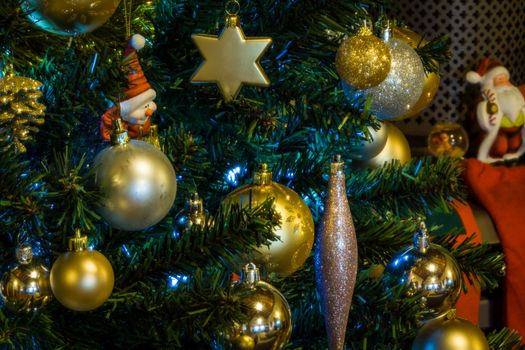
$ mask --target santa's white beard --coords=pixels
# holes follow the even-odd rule
[[[496,96],[499,107],[503,113],[513,121],[516,121],[520,112],[525,106],[525,100],[522,94],[516,87],[512,86],[503,86],[501,87],[495,87]]]

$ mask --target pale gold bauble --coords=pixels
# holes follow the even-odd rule
[[[108,21],[118,7],[120,0],[27,0],[23,0],[21,3],[22,10],[27,14],[28,19],[40,28],[49,32],[61,35],[72,36],[93,31],[101,26]]]
[[[142,230],[156,224],[165,217],[171,208],[175,200],[177,185],[175,172],[169,160],[163,152],[149,143],[138,140],[129,140],[126,132],[120,124],[112,135],[113,145],[101,151],[94,160],[94,166],[96,170],[95,184],[105,196],[102,205],[98,210],[102,217],[114,228],[129,231],[135,231]]]
[[[49,281],[49,272],[48,268],[33,259],[32,251],[30,245],[22,245],[17,250],[18,264],[4,274],[2,279],[0,288],[3,300],[7,307],[12,310],[19,311],[28,311],[40,309],[51,301],[52,297],[52,293]]]
[[[382,40],[375,36],[369,28],[363,27],[358,34],[343,41],[337,51],[335,62],[336,69],[341,79],[353,87],[361,90],[376,86],[382,82],[386,78],[390,71],[391,63],[391,57],[389,48]]]
[[[234,283],[232,293],[241,297],[240,301],[246,311],[246,322],[236,325],[224,335],[224,340],[227,349],[242,350],[276,350],[281,349],[286,345],[290,338],[292,331],[292,319],[290,307],[282,294],[274,287],[270,284],[260,280],[259,270],[253,264],[248,264],[244,269],[240,281]]]
[[[313,246],[314,236],[314,222],[309,208],[298,194],[291,189],[287,187],[272,181],[272,173],[267,170],[267,164],[262,164],[260,170],[255,173],[253,184],[243,186],[230,193],[224,200],[227,207],[233,204],[238,204],[244,207],[254,207],[261,204],[269,198],[274,198],[273,208],[281,217],[281,226],[277,228],[275,233],[279,240],[273,242],[269,246],[261,246],[257,248],[259,254],[257,262],[265,265],[269,272],[275,272],[282,276],[288,276],[301,267],[309,256]]]
[[[412,345],[412,350],[489,350],[490,348],[487,340],[484,334],[479,327],[466,320],[455,317],[455,312],[451,311],[450,315],[446,317],[430,321],[423,326],[419,331]]]
[[[380,128],[377,130],[371,127],[368,127],[368,132],[370,133],[371,141],[363,141],[361,146],[357,148],[357,153],[355,158],[361,160],[368,160],[376,156],[383,150],[387,143],[388,129],[387,125],[385,123],[381,123]]]
[[[111,295],[114,285],[114,273],[110,262],[104,255],[96,251],[89,251],[87,245],[87,236],[80,237],[80,233],[77,229],[77,236],[71,239],[69,245],[70,251],[60,255],[53,265],[51,271],[50,277],[51,287],[54,295],[61,304],[70,309],[77,311],[88,311],[96,309],[104,303]]]
[[[439,88],[440,80],[440,76],[435,73],[426,74],[423,90],[418,101],[411,107],[411,109],[395,120],[400,120],[416,116],[429,106],[433,100]],[[394,28],[392,32],[393,36],[404,41],[414,48],[420,47],[426,45],[428,42],[415,32],[407,28]]]
[[[397,159],[401,164],[405,164],[411,160],[411,150],[408,142],[401,130],[391,123],[385,122],[385,125],[387,130],[386,143],[381,152],[372,158],[367,160],[359,160],[353,161],[355,165],[362,168],[376,168],[384,166],[386,162],[387,164]]]
[[[425,310],[422,316],[422,321],[428,320],[445,315],[453,308],[460,295],[462,287],[462,274],[457,263],[451,254],[441,246],[430,243],[426,229],[422,223],[422,229],[415,234],[413,245],[402,249],[395,254],[387,266],[385,272],[388,281],[393,285],[405,283],[407,287],[407,296],[421,295]]]
[[[432,128],[427,140],[427,146],[429,153],[437,157],[440,156],[447,156],[455,158],[462,158],[467,151],[469,146],[469,139],[466,131],[459,123],[439,123]]]

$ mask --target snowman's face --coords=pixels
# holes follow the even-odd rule
[[[142,107],[135,110],[123,117],[123,119],[129,123],[134,124],[142,125],[146,123],[146,122],[157,109],[157,105],[154,101],[150,101]]]

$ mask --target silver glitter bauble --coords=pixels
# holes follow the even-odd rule
[[[177,185],[175,172],[169,160],[163,152],[147,142],[136,140],[129,140],[126,132],[121,129],[112,136],[113,145],[101,151],[96,157],[94,163],[96,170],[96,186],[100,188],[105,197],[103,204],[99,209],[101,216],[113,227],[121,230],[134,231],[145,229],[157,223],[164,218],[174,203]]]
[[[391,53],[392,59],[391,68],[389,73],[385,80],[378,85],[363,92],[366,96],[371,96],[371,104],[370,111],[378,118],[384,120],[389,120],[396,119],[410,110],[418,101],[422,93],[426,77],[423,65],[420,58],[413,48],[401,40],[396,38],[390,38],[387,42]]]
[[[420,294],[426,309],[423,315],[423,321],[443,316],[453,308],[460,295],[462,286],[462,274],[457,263],[450,253],[439,245],[429,243],[425,227],[422,222],[420,231],[415,234],[413,246],[405,248],[396,253],[387,266],[385,272],[387,280],[393,285],[400,283],[405,283],[407,287],[406,295],[411,296]]]

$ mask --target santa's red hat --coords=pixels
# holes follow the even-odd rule
[[[475,84],[481,83],[482,86],[488,86],[493,84],[493,78],[501,74],[506,74],[510,79],[510,74],[508,70],[497,61],[489,58],[484,58],[480,63],[476,71],[472,71],[468,72],[466,76],[466,80],[470,83]]]
[[[125,51],[124,65],[128,70],[128,74],[127,78],[128,82],[128,86],[123,92],[125,99],[120,101],[120,114],[124,117],[135,110],[144,106],[144,104],[156,98],[156,92],[151,87],[143,71],[138,58],[138,51],[142,49],[145,45],[145,38],[139,34],[135,34],[131,38]]]

